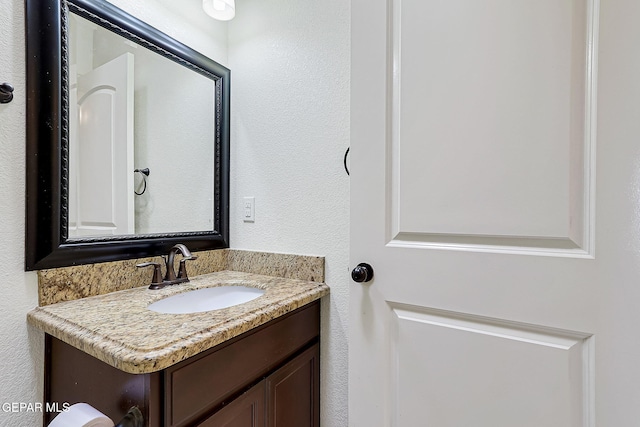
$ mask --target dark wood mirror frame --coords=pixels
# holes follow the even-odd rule
[[[26,227],[25,270],[31,270],[153,256],[165,253],[176,243],[184,243],[192,250],[225,248],[229,246],[229,139],[230,113],[230,73],[228,69],[103,0],[25,0],[26,18],[27,123],[26,136]],[[179,233],[133,235],[94,238],[68,239],[68,195],[68,62],[67,23],[69,10],[212,79],[216,85],[216,128],[214,165],[216,169],[215,191],[214,230]],[[185,206],[185,219],[189,216]]]

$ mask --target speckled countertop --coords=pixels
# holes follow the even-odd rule
[[[150,290],[145,286],[39,307],[28,313],[28,322],[44,331],[125,372],[137,374],[154,372],[168,367],[320,298],[330,292],[328,286],[323,283],[226,270],[193,277],[189,283],[171,286],[158,290]],[[166,297],[189,290],[224,285],[240,285],[260,288],[266,291],[264,295],[252,301],[225,309],[191,314],[161,314],[146,309],[149,304]]]

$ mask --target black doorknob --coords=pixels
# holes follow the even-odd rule
[[[370,281],[373,277],[374,273],[372,266],[366,263],[360,263],[352,270],[351,275],[352,279],[356,282],[361,283]]]

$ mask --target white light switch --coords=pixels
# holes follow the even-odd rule
[[[255,197],[243,197],[243,205],[242,214],[244,222],[255,222]]]

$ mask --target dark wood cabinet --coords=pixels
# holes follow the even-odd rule
[[[46,337],[45,402],[87,402],[117,422],[123,417],[131,406],[138,406],[143,413],[148,427],[224,426],[229,427],[319,427],[319,300],[286,315],[282,316],[202,353],[159,372],[135,375],[122,372],[51,336]],[[45,414],[44,425],[48,424],[55,414]]]
[[[225,406],[203,422],[197,427],[319,427],[319,373],[318,369],[319,357],[318,345],[317,343],[300,354],[260,382]]]

